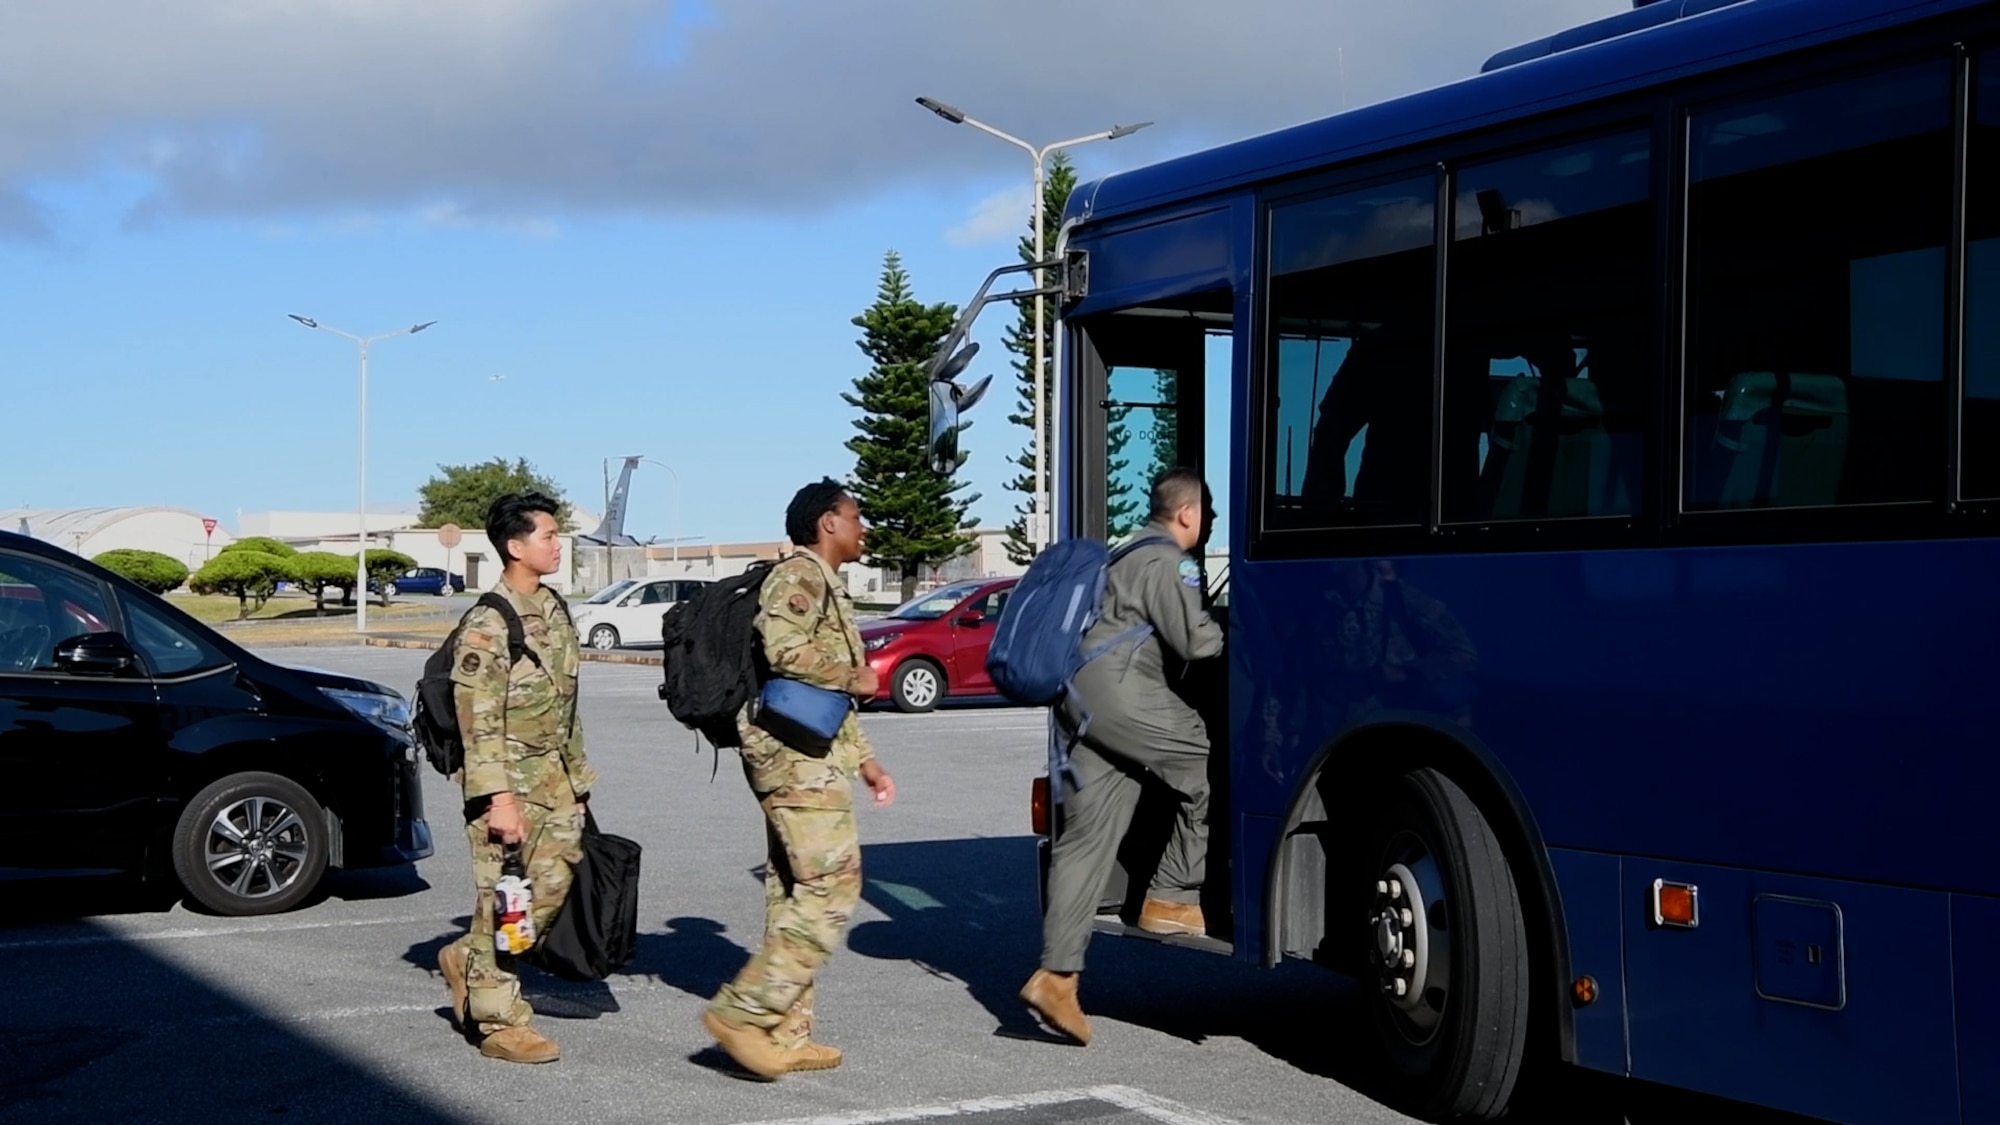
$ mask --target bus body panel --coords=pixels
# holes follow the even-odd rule
[[[1622,877],[1633,1077],[1857,1125],[1954,1121],[1959,1113],[1951,991],[1944,986],[1952,959],[1948,895],[1928,891],[1628,858]],[[1700,924],[1692,930],[1653,926],[1649,895],[1655,878],[1697,886]]]
[[[1477,670],[1447,690],[1471,697],[1461,721],[1504,762],[1549,846],[2000,896],[1987,821],[1990,794],[2000,790],[2000,757],[1983,751],[1993,739],[1991,638],[2000,632],[2000,540],[1470,556],[1430,556],[1393,562],[1402,586],[1454,617],[1477,654]],[[1347,667],[1367,657],[1336,592],[1372,561],[1243,562],[1232,565],[1232,634],[1262,639],[1234,647],[1231,709],[1235,799],[1241,812],[1282,817],[1319,748],[1376,699],[1373,667]],[[1409,684],[1412,698],[1448,689]]]
[[[2000,899],[1955,894],[1952,898],[1953,983],[1955,988],[1961,1106],[1965,1125],[2000,1125]],[[1935,971],[1925,973],[1927,979],[1935,980]]]
[[[1629,1060],[1627,1041],[1622,917],[1619,909],[1621,865],[1619,856],[1551,847],[1548,856],[1559,888],[1573,978],[1589,978],[1595,989],[1595,999],[1574,1005],[1575,1063],[1591,1069],[1618,1075],[1628,1074]]]

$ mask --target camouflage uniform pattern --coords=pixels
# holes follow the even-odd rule
[[[466,761],[461,778],[467,808],[483,810],[467,824],[476,891],[470,933],[460,940],[467,952],[468,1017],[483,1034],[528,1023],[534,1013],[521,994],[511,957],[497,954],[493,946],[493,892],[507,848],[489,837],[485,798],[512,792],[525,829],[522,857],[531,886],[536,934],[545,933],[567,896],[572,880],[571,864],[580,860],[583,817],[579,804],[597,781],[585,755],[577,708],[577,677],[580,661],[577,636],[553,590],[523,596],[502,584],[498,589],[522,618],[525,643],[542,664],[524,657],[510,666],[505,622],[497,611],[479,606],[470,612],[456,644],[453,680]]]
[[[767,821],[766,916],[762,946],[733,981],[723,987],[712,1003],[713,1011],[732,1024],[770,1029],[779,1047],[788,1049],[804,1042],[812,1028],[813,976],[831,955],[859,900],[862,886],[859,842],[852,801],[852,781],[873,754],[856,715],[849,714],[825,757],[814,757],[793,749],[755,725],[750,707],[738,719],[745,775]],[[829,690],[852,691],[861,667],[863,650],[850,597],[837,574],[810,552],[799,552],[778,564],[760,587],[757,625],[772,672]]]

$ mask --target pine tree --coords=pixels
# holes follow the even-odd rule
[[[1020,302],[1017,323],[1008,333],[1005,346],[1018,357],[1013,364],[1019,397],[1016,410],[1007,420],[1028,434],[1023,451],[1008,460],[1021,472],[1002,486],[1022,496],[1007,530],[1006,550],[1011,560],[1021,565],[1031,561],[1034,553],[1027,522],[1036,494],[1034,404],[1035,381],[1034,354],[1035,300],[1043,303],[1045,386],[1052,404],[1057,386],[1054,368],[1054,333],[1057,315],[1055,303],[1044,298]],[[1052,252],[1067,202],[1076,185],[1076,172],[1065,153],[1054,154],[1044,183],[1043,210],[1045,249]],[[1113,461],[1108,478],[1113,495],[1108,498],[1109,522],[1114,530],[1135,505],[1130,496],[1130,482],[1118,479],[1121,470],[1130,466],[1116,460],[1130,439],[1126,411],[1114,410],[1107,420],[1107,452]],[[1018,243],[1017,251],[1023,263],[1036,260],[1032,214],[1027,233]],[[1053,437],[1045,448],[1050,466],[1058,459]]]
[[[925,305],[915,298],[898,253],[887,252],[876,302],[851,322],[864,331],[858,345],[874,366],[855,380],[855,391],[841,397],[863,413],[853,424],[860,433],[845,444],[857,459],[850,485],[870,527],[867,563],[900,572],[905,600],[914,596],[922,567],[939,565],[970,551],[974,541],[966,533],[977,524],[966,513],[979,496],[955,497],[966,486],[931,468],[927,454],[928,401],[925,370],[953,324],[957,309],[948,304]]]
[[[1179,410],[1157,411],[1151,438],[1151,466],[1144,478],[1149,489],[1152,480],[1162,473],[1186,463],[1179,450]],[[1155,401],[1176,406],[1179,381],[1175,372],[1168,370],[1158,370],[1155,374]]]
[[[1137,488],[1128,471],[1131,466],[1130,458],[1124,455],[1132,437],[1129,423],[1130,407],[1111,407],[1107,413],[1106,454],[1107,458],[1106,538],[1110,541],[1124,539],[1144,524],[1145,514],[1136,496]]]

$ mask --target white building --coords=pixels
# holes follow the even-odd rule
[[[0,529],[29,535],[87,558],[115,549],[136,549],[156,552],[173,558],[196,570],[215,552],[235,541],[236,536],[201,513],[180,507],[156,506],[61,509],[37,509],[23,508],[0,510]]]

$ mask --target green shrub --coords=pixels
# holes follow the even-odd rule
[[[188,580],[190,572],[187,566],[170,556],[156,552],[133,549],[118,549],[100,553],[92,561],[156,594],[164,594],[179,587]]]
[[[189,581],[189,586],[196,594],[220,594],[237,596],[239,600],[239,618],[246,618],[256,609],[262,607],[275,591],[279,582],[296,580],[291,559],[251,550],[225,550],[207,563]]]
[[[217,554],[222,554],[245,551],[270,555],[280,558],[296,557],[300,553],[293,547],[276,539],[265,537],[250,537],[237,540],[224,548]]]
[[[295,581],[303,588],[315,594],[316,610],[323,615],[325,594],[330,589],[342,590],[343,602],[351,599],[356,573],[355,557],[323,551],[311,551],[301,553],[289,560],[293,568]]]

